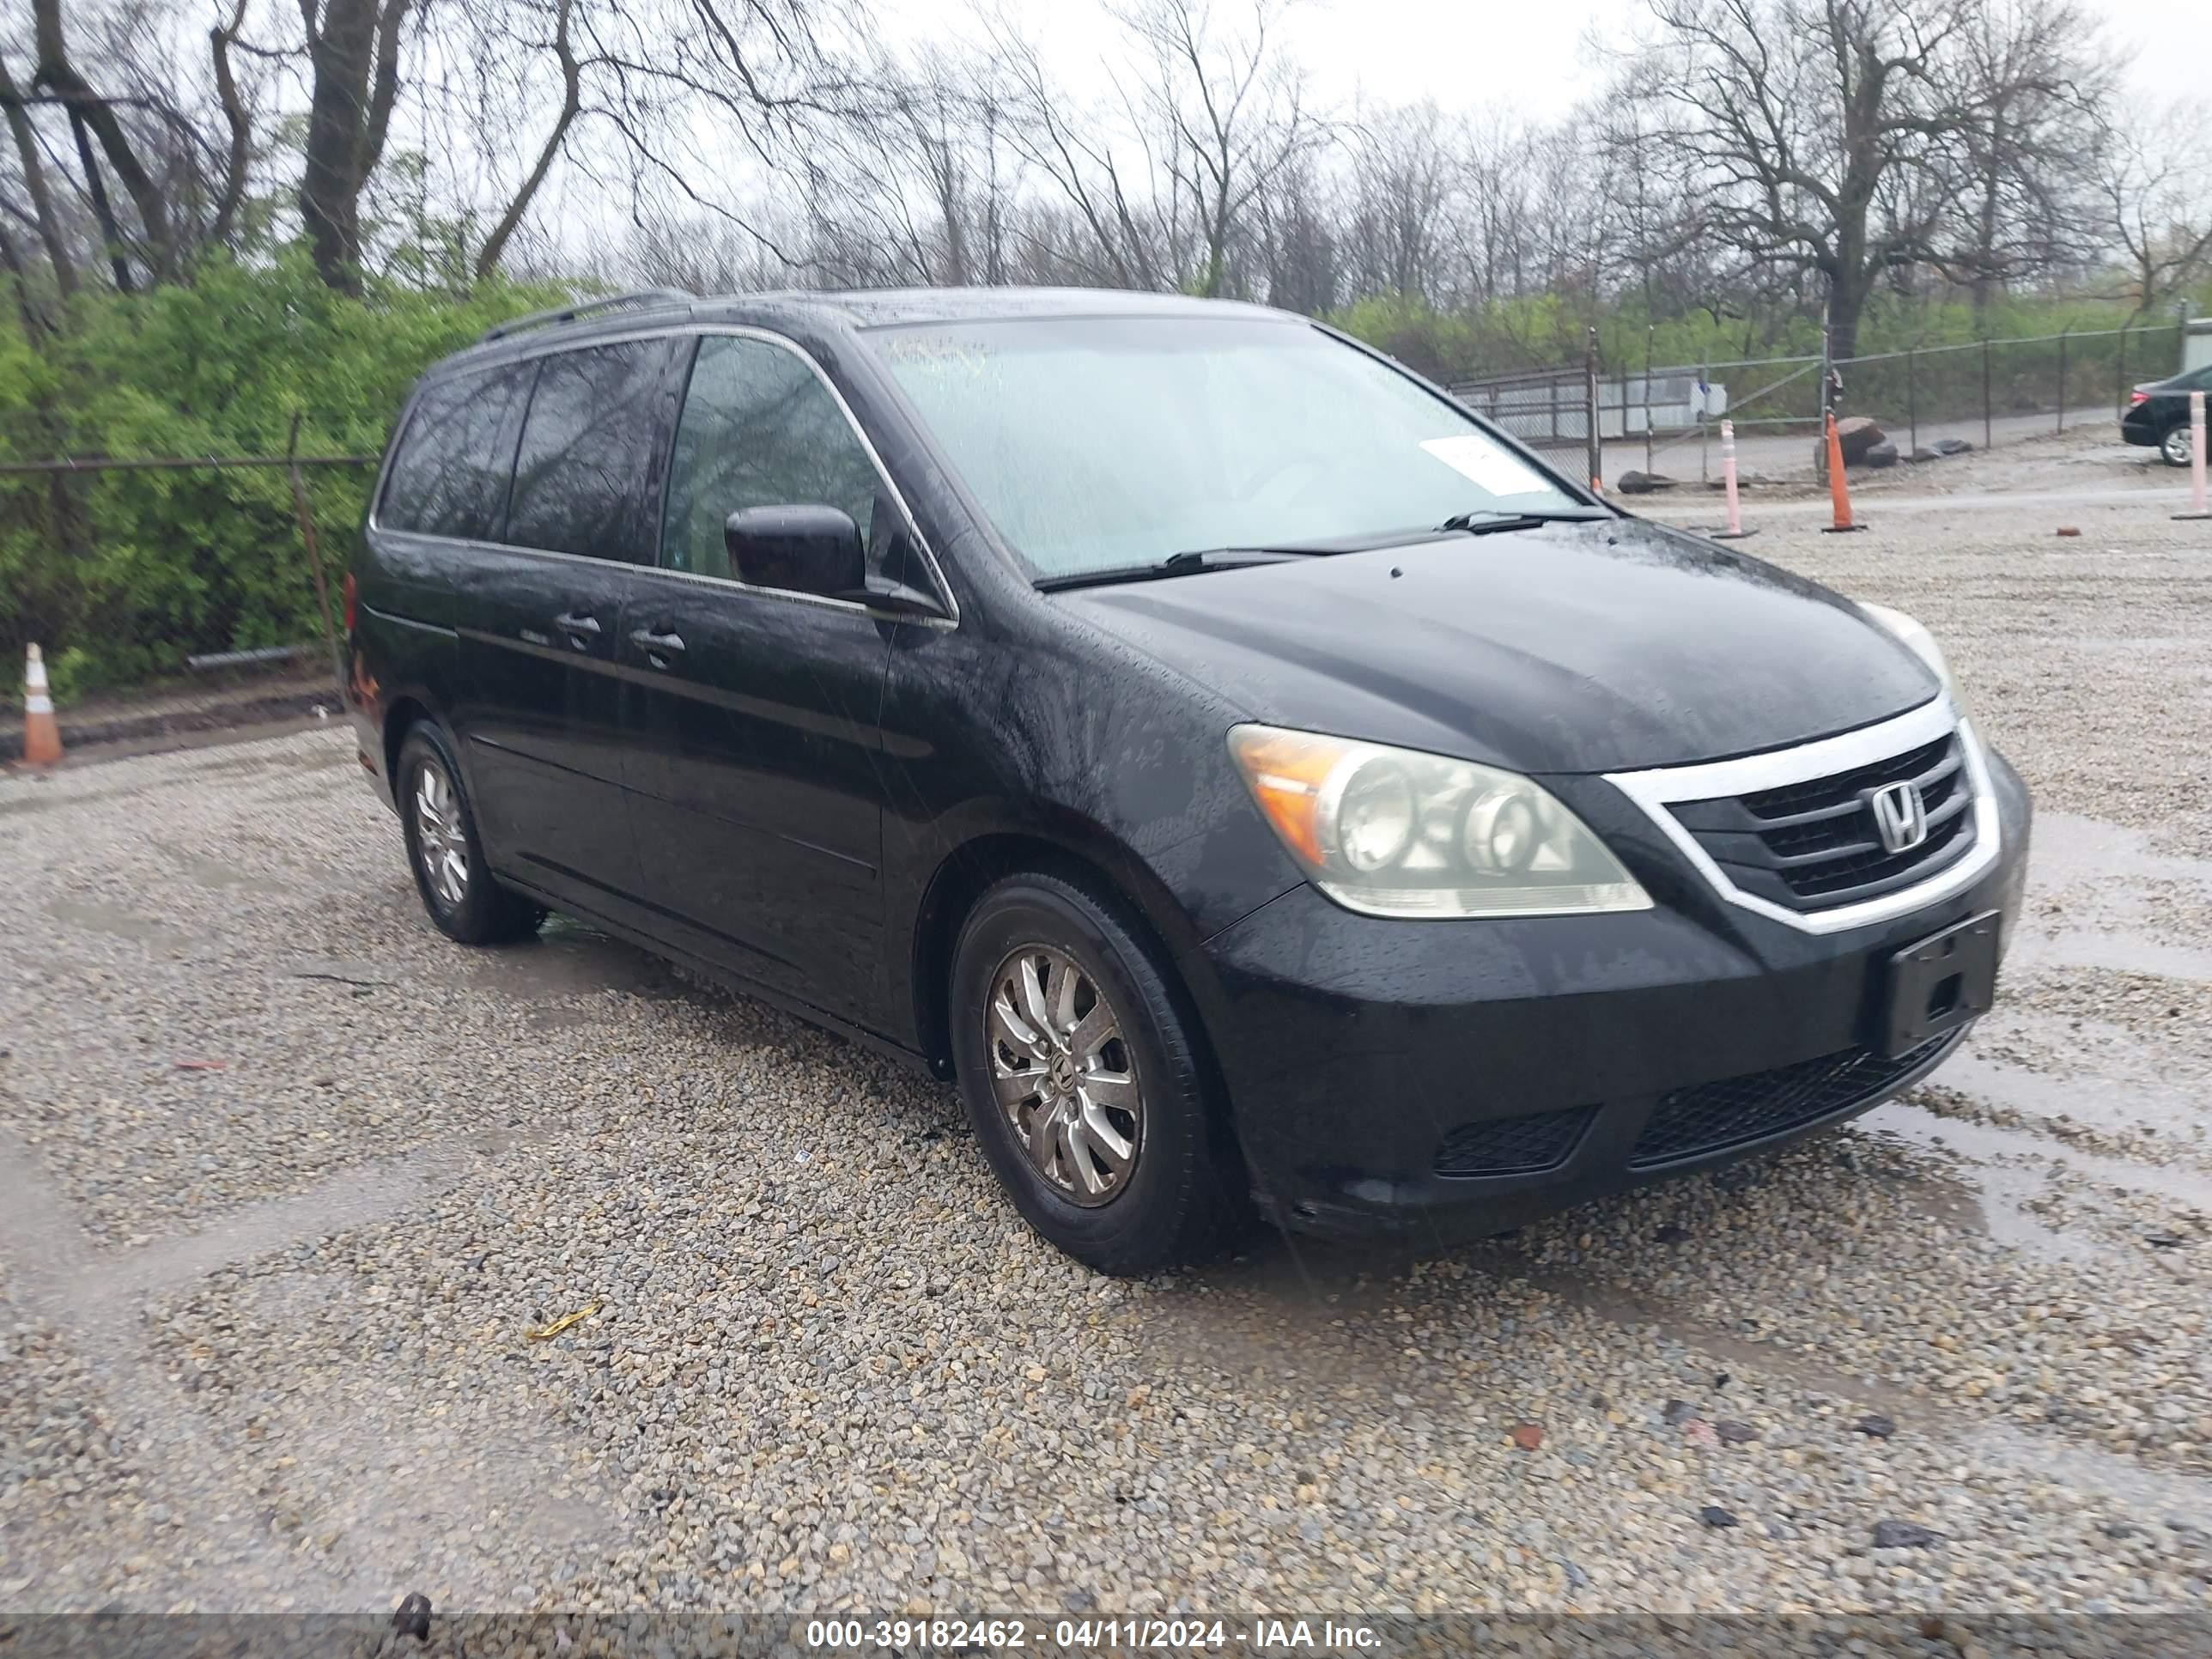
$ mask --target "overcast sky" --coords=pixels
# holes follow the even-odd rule
[[[1645,12],[1640,0],[1308,0],[1290,20],[1295,41],[1324,101],[1400,103],[1431,97],[1448,110],[1500,104],[1534,114],[1558,115],[1573,105],[1598,76],[1585,45],[1589,37],[1623,38]],[[2132,82],[2154,105],[2183,94],[2212,91],[2212,6],[2203,0],[2081,0],[2102,17],[2114,43],[2136,51]],[[1114,25],[1096,0],[1006,0],[1006,10],[1043,47],[1060,75],[1080,87],[1085,65],[1099,63],[1116,50]],[[875,21],[910,39],[944,29],[972,33],[970,0],[877,0]],[[1237,0],[1218,0],[1224,21],[1241,9]]]

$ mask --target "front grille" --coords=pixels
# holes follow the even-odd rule
[[[1538,1172],[1556,1167],[1570,1155],[1595,1113],[1595,1107],[1583,1107],[1465,1124],[1450,1133],[1440,1146],[1433,1164],[1436,1174],[1450,1176],[1494,1176]]]
[[[1866,1106],[1959,1037],[1954,1030],[1893,1059],[1859,1047],[1774,1069],[1686,1087],[1665,1096],[1650,1115],[1629,1158],[1631,1168],[1645,1168],[1717,1152],[1781,1133]]]
[[[1674,803],[1668,809],[1740,890],[1798,910],[1814,911],[1872,898],[1925,879],[1969,852],[1976,836],[1972,793],[1960,738],[1954,732],[1898,755],[1832,775],[1746,794]],[[1882,848],[1869,800],[1875,791],[1902,781],[1918,788],[1926,817],[1926,838],[1917,847],[1893,854]]]

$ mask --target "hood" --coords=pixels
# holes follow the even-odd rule
[[[1254,720],[1456,755],[1526,772],[1595,772],[1701,762],[1808,741],[1900,714],[1937,695],[1940,682],[1917,658],[1839,596],[1809,581],[1680,532],[1633,520],[1607,519],[1063,592],[1054,601],[1228,698]]]

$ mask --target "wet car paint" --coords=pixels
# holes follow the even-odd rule
[[[1714,758],[1807,740],[1899,713],[1937,695],[1933,674],[1838,596],[1755,560],[1626,517],[1105,589],[1040,593],[934,450],[862,330],[993,302],[988,296],[830,296],[727,301],[562,330],[562,345],[717,325],[770,329],[808,352],[852,409],[910,510],[919,541],[898,556],[908,580],[939,581],[954,626],[854,616],[884,651],[877,728],[840,769],[880,803],[879,936],[836,1006],[768,962],[747,962],[652,902],[614,913],[553,893],[611,928],[946,1076],[945,975],[961,909],[995,872],[1042,858],[1070,860],[1118,891],[1169,955],[1227,1078],[1231,1109],[1264,1192],[1297,1224],[1295,1190],[1407,1180],[1406,1139],[1362,1174],[1357,1152],[1316,1164],[1311,1150],[1394,1091],[1436,1091],[1437,1069],[1500,1064],[1561,1086],[1650,1093],[1689,1072],[1723,1077],[1856,1025],[1874,946],[1932,931],[1968,900],[2016,886],[2020,844],[1974,892],[1899,925],[1821,940],[1764,923],[1722,902],[1596,770]],[[1230,727],[1254,718],[1484,759],[1539,775],[1617,851],[1661,908],[1649,916],[1440,924],[1355,918],[1313,892],[1251,804],[1225,748]],[[449,709],[460,695],[433,559],[371,525],[354,647],[377,695],[356,701],[365,762],[381,778],[397,708]],[[799,823],[811,784],[792,772],[752,779],[763,822]],[[1334,1045],[1287,1107],[1277,1098],[1281,1066],[1255,1067],[1251,1053],[1310,1054],[1317,1033]],[[850,906],[849,884],[814,890],[803,862],[780,898],[795,915]],[[1602,991],[1639,1025],[1598,1041],[1571,1012]],[[638,686],[625,686],[621,722],[647,764],[682,757],[653,750]],[[1030,302],[1166,311],[1200,302],[1088,294]],[[546,347],[527,334],[461,354],[471,367]],[[1462,1090],[1462,1115],[1498,1110],[1525,1096]],[[794,725],[819,714],[795,703],[750,712]],[[1528,462],[1580,499],[1589,499],[1532,455]],[[1711,997],[1715,985],[1748,988],[1744,1000]],[[2025,795],[2006,829],[2024,837]]]

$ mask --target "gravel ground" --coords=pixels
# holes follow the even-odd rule
[[[988,1181],[951,1093],[571,925],[497,952],[451,946],[422,921],[398,842],[335,731],[0,781],[0,837],[18,899],[0,1001],[0,1608],[383,1610],[412,1589],[447,1609],[1146,1612],[1830,1611],[1954,1616],[2203,1608],[2212,1590],[2212,536],[2142,504],[2080,507],[2060,540],[2049,511],[1966,499],[1837,538],[1778,514],[1751,550],[1922,617],[1948,645],[1982,722],[2027,775],[2042,807],[2027,914],[1996,1015],[1914,1096],[1784,1157],[1590,1206],[1484,1247],[1425,1262],[1271,1240],[1210,1271],[1127,1285],[1092,1277],[1035,1241]],[[1893,1650],[1964,1655],[1974,1643],[1942,1632]]]

